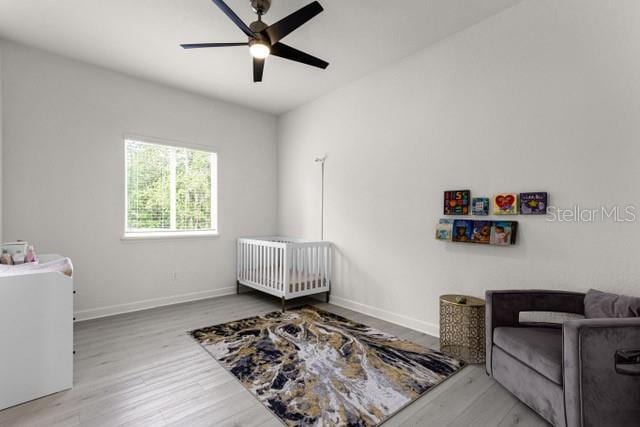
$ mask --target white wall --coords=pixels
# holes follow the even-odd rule
[[[549,191],[552,204],[562,207],[640,204],[640,119],[640,2],[629,0],[605,2],[598,0],[529,0],[463,32],[283,116],[279,122],[279,232],[316,239],[319,234],[319,171],[312,158],[327,153],[325,239],[335,242],[338,250],[337,273],[333,301],[431,332],[437,332],[439,294],[460,293],[482,296],[487,288],[546,288],[584,291],[591,287],[640,295],[639,225],[607,222],[595,224],[549,223],[542,217],[517,217],[521,224],[517,247],[501,248],[438,242],[433,239],[435,224],[442,215],[442,191],[470,188],[475,197],[509,191]]]
[[[276,119],[272,116],[139,80],[33,49],[8,43],[4,47],[4,175],[6,179],[4,199],[4,238],[32,240],[40,252],[57,252],[71,257],[75,264],[76,308],[85,317],[235,291],[235,239],[241,235],[273,234],[276,228]],[[123,242],[124,182],[123,133],[131,133],[214,147],[219,152],[219,238],[180,239],[157,241]]]

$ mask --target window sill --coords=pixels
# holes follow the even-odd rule
[[[121,240],[124,241],[137,241],[160,240],[187,239],[212,238],[216,238],[220,236],[217,231],[186,231],[184,232],[159,232],[137,233],[125,233]]]

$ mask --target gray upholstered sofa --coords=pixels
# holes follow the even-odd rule
[[[486,291],[486,372],[540,415],[556,426],[640,426],[640,318],[607,318],[571,320],[555,326],[542,324],[520,323],[519,312],[542,311],[584,314],[584,294],[580,293],[536,290]]]

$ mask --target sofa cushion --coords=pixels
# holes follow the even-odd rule
[[[584,300],[585,306],[585,316],[588,318],[617,318],[640,317],[640,298],[629,296],[603,292],[591,289],[585,296]]]
[[[561,328],[564,322],[572,320],[581,320],[585,318],[584,315],[573,313],[549,311],[519,311],[519,324],[523,326],[536,326],[557,327]]]
[[[558,328],[538,327],[499,327],[493,330],[493,343],[504,351],[558,385],[562,385],[562,330]]]
[[[505,352],[498,347],[494,347],[492,360],[493,368],[493,377],[497,381],[554,426],[559,427],[565,427],[563,386],[555,383]],[[509,425],[521,425],[515,417]],[[521,420],[523,426],[527,424],[525,420]]]

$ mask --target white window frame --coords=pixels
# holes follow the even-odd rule
[[[123,233],[122,240],[139,240],[154,239],[208,237],[215,237],[219,236],[218,216],[218,179],[219,155],[218,151],[211,147],[195,144],[191,144],[151,137],[132,134],[125,134],[123,137],[123,163],[124,169],[123,173],[124,181],[124,212]],[[182,231],[176,230],[155,230],[135,232],[128,231],[128,193],[127,142],[132,141],[150,144],[161,145],[170,147],[202,151],[210,153],[211,157],[210,161],[215,162],[215,171],[212,171],[211,182],[211,222],[212,228],[204,230],[186,230]],[[175,185],[171,185],[170,190],[172,193],[170,197],[171,201],[171,210],[175,212]],[[171,179],[175,181],[175,168],[171,168]],[[172,214],[172,228],[175,228],[175,215]]]

